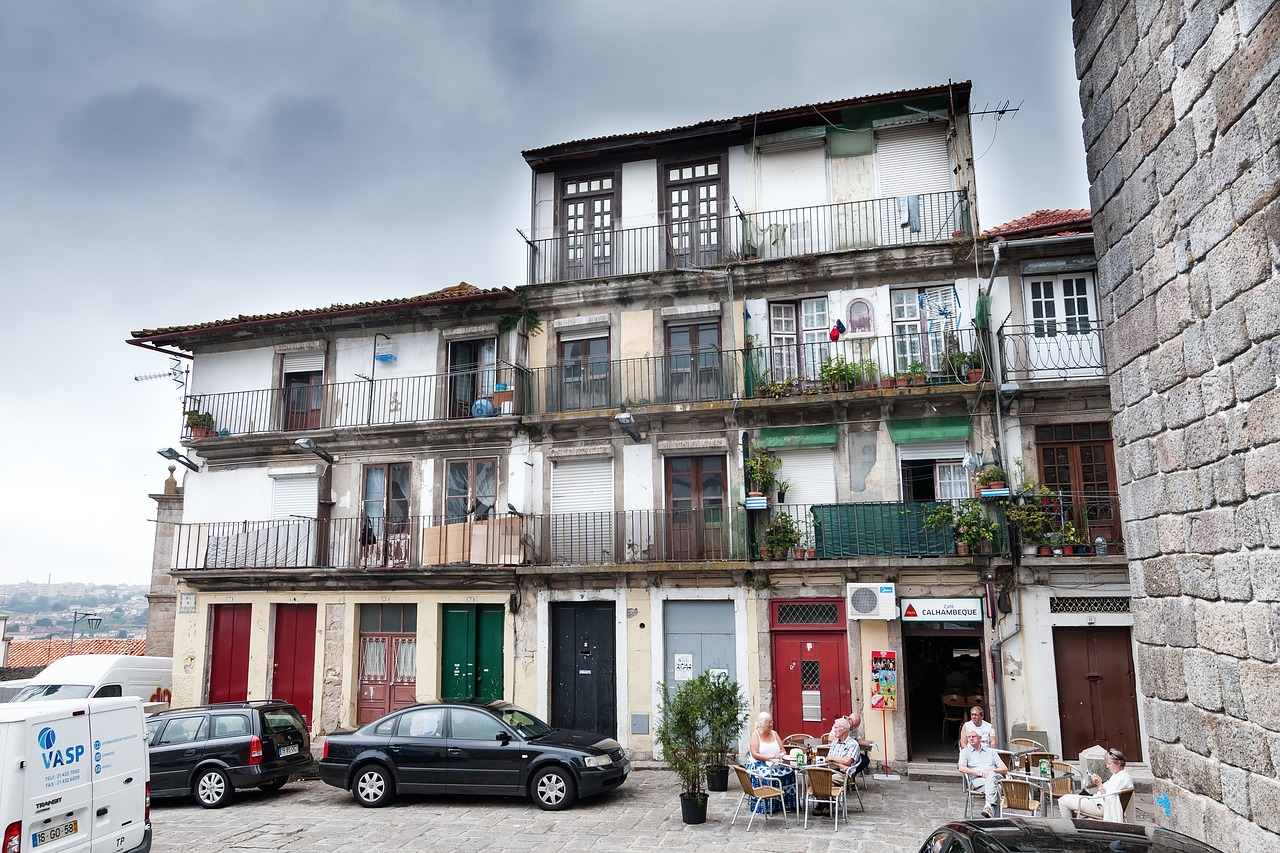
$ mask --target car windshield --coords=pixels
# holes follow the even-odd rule
[[[554,730],[541,720],[520,708],[510,707],[500,710],[500,719],[507,725],[516,731],[523,739],[536,739],[550,733]]]
[[[17,702],[32,701],[51,699],[77,699],[89,697],[93,689],[93,685],[50,684],[28,685],[11,701]]]

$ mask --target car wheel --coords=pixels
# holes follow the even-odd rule
[[[284,787],[290,779],[286,776],[271,781],[258,786],[262,790],[272,792],[277,791]]]
[[[193,793],[201,806],[212,809],[222,807],[228,804],[232,791],[232,787],[227,776],[220,768],[210,768],[200,772],[193,787]]]
[[[571,774],[562,767],[548,767],[537,773],[531,784],[532,795],[538,806],[545,810],[560,810],[568,808],[576,798],[576,784]]]
[[[370,764],[360,768],[354,776],[351,789],[353,796],[364,807],[379,807],[387,804],[394,797],[394,783],[388,771],[380,765]]]

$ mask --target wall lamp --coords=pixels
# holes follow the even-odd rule
[[[199,465],[172,447],[157,450],[157,453],[166,459],[180,463],[185,467],[194,472],[200,472]]]
[[[636,422],[633,414],[627,410],[624,403],[619,412],[615,414],[614,419],[620,428],[636,443],[641,443],[642,440],[636,428]]]
[[[295,440],[294,444],[298,447],[315,455],[325,461],[326,463],[333,464],[335,460],[333,456],[318,446],[313,439],[307,438]]]

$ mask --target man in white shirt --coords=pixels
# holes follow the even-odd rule
[[[981,706],[974,705],[970,711],[970,718],[962,727],[960,740],[961,748],[967,743],[967,736],[972,731],[977,731],[980,735],[983,746],[995,748],[998,746],[993,728],[990,723],[984,720],[984,712]]]
[[[985,802],[982,812],[983,817],[991,818],[1000,796],[1000,780],[1007,769],[1000,757],[992,748],[982,746],[981,735],[976,731],[970,731],[968,735],[968,743],[960,753],[958,765],[959,772],[966,777],[966,785],[972,790],[983,789]]]
[[[833,782],[843,784],[851,768],[856,768],[860,761],[861,752],[859,742],[852,737],[848,720],[843,717],[837,717],[832,726],[830,748],[827,755],[827,763],[833,767]]]

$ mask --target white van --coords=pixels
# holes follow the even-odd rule
[[[0,703],[12,701],[15,696],[29,683],[30,679],[26,678],[12,679],[4,681],[0,681]]]
[[[149,767],[142,704],[138,698],[106,698],[0,704],[0,827],[4,827],[0,850],[46,853],[96,853],[100,851],[146,853],[151,847]]]
[[[31,679],[28,685],[11,701],[19,702],[55,699],[124,696],[138,697],[150,706],[156,703],[170,704],[172,688],[172,657],[164,657],[101,654],[69,656],[56,660]]]

